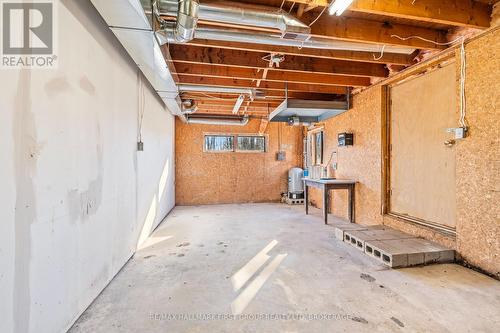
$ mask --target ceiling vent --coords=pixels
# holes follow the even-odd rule
[[[292,119],[297,120],[302,123],[309,123],[320,122],[345,112],[350,108],[349,98],[351,97],[347,94],[344,100],[325,101],[293,99],[285,99],[269,116],[269,120],[272,122],[288,122]]]

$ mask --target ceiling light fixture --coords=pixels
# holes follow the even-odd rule
[[[342,15],[342,14],[353,2],[353,0],[333,0],[330,5],[328,11],[330,16],[335,14],[338,16]]]

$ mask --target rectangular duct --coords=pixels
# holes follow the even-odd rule
[[[106,22],[109,27],[121,43],[168,108],[173,114],[185,118],[182,114],[178,88],[175,80],[169,68],[152,28],[152,18],[151,14],[152,10],[150,1],[128,0],[90,0]]]

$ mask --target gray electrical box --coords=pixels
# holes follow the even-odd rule
[[[276,160],[279,161],[285,161],[286,159],[286,152],[284,151],[278,151],[276,154]]]

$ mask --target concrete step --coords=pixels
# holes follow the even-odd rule
[[[425,264],[453,262],[455,259],[455,251],[446,248],[433,242],[420,238],[408,238],[406,239],[376,240],[366,242],[365,249],[365,253],[378,260],[388,266],[393,268],[400,267],[405,267]]]
[[[344,233],[344,240],[358,249],[364,252],[365,250],[365,244],[367,241],[380,240],[404,239],[409,238],[416,238],[416,237],[385,227],[387,228],[360,230],[346,230]]]
[[[382,225],[374,226],[366,226],[350,223],[333,223],[336,238],[345,242],[373,258],[390,267],[396,268],[435,263],[440,263],[453,262],[455,259],[455,251],[449,249],[431,241],[416,237],[393,229]]]
[[[363,226],[358,224],[345,222],[347,223],[329,223],[334,227],[335,231],[335,237],[340,240],[344,241],[345,232],[348,231],[354,231],[373,230],[377,230],[384,229],[384,226]]]

